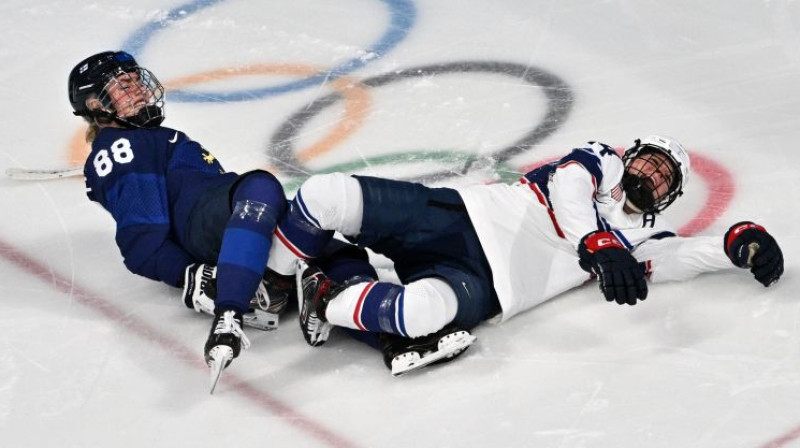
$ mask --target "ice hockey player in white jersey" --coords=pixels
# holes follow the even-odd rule
[[[289,275],[298,259],[312,259],[336,230],[353,242],[390,258],[403,285],[376,281],[332,282],[316,267],[301,271],[300,326],[308,343],[315,346],[326,342],[331,325],[419,340],[417,353],[406,350],[387,360],[401,372],[462,351],[475,340],[468,331],[480,322],[493,317],[505,320],[595,277],[607,301],[631,305],[647,298],[648,282],[683,280],[699,274],[735,267],[748,268],[763,286],[773,285],[783,273],[783,256],[775,239],[760,225],[750,222],[734,223],[724,236],[680,237],[660,213],[681,196],[690,175],[690,158],[681,144],[671,138],[652,136],[639,140],[620,157],[612,147],[592,141],[556,161],[526,173],[516,184],[477,185],[456,190],[377,178],[334,174],[313,176],[304,183],[293,200],[288,215],[278,226],[268,266],[277,272]]]

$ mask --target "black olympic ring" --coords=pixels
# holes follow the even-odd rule
[[[420,66],[363,79],[360,83],[371,88],[378,87],[409,78],[433,76],[448,73],[495,73],[514,77],[522,80],[531,85],[541,88],[547,99],[547,111],[542,121],[522,137],[510,145],[499,150],[490,156],[492,164],[498,164],[526,151],[555,132],[566,119],[572,109],[574,99],[569,85],[557,76],[540,68],[509,62],[485,61],[462,61],[458,62]],[[299,130],[320,112],[341,100],[342,96],[338,93],[332,93],[314,101],[293,114],[280,126],[271,138],[267,152],[282,172],[290,176],[303,177],[311,171],[294,157],[294,142]],[[437,181],[456,175],[465,174],[474,164],[474,160],[465,165],[461,172],[443,171],[412,179],[418,181]]]

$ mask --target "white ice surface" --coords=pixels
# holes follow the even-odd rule
[[[376,351],[336,333],[325,347],[314,349],[305,344],[291,315],[275,333],[249,333],[253,346],[226,371],[214,397],[208,395],[208,373],[201,360],[209,320],[185,309],[173,289],[127,273],[115,244],[112,218],[85,197],[81,179],[23,183],[0,179],[0,445],[11,447],[320,447],[800,447],[800,340],[797,267],[800,163],[797,156],[800,126],[800,1],[664,1],[416,0],[413,25],[397,46],[348,76],[355,81],[411,67],[460,61],[497,61],[541,68],[564,80],[575,102],[557,131],[505,164],[513,171],[594,138],[621,147],[648,133],[677,136],[695,155],[714,162],[732,177],[733,199],[701,232],[721,235],[731,223],[748,218],[762,223],[779,239],[786,257],[786,275],[775,288],[763,289],[746,271],[733,271],[652,287],[647,302],[625,309],[605,302],[594,285],[583,287],[498,326],[484,325],[475,330],[479,341],[458,362],[393,379]],[[182,3],[166,1],[6,0],[0,6],[0,168],[70,166],[69,141],[81,129],[66,100],[66,77],[73,64],[91,53],[121,47],[137,29],[163,18]],[[308,164],[310,171],[356,161],[372,161],[364,173],[403,176],[462,167],[463,161],[415,162],[408,153],[421,151],[486,155],[514,142],[544,117],[543,90],[504,74],[454,73],[408,79],[363,91],[368,105],[352,133]],[[165,25],[134,55],[164,81],[212,70],[256,64],[297,64],[323,70],[355,57],[372,58],[364,51],[387,31],[391,0],[229,0],[217,2]],[[167,125],[183,130],[215,154],[229,170],[242,171],[274,164],[265,151],[273,135],[289,116],[334,91],[333,81],[249,102],[169,103]],[[308,121],[295,137],[296,151],[323,140],[347,116],[341,101]],[[709,179],[695,174],[684,198],[668,214],[681,225],[703,212],[711,194]],[[296,80],[296,75],[280,70],[271,74],[240,76],[194,87],[196,92],[260,88]],[[491,170],[477,170],[439,184],[481,182],[495,177]],[[373,157],[400,154],[390,165],[375,165]]]

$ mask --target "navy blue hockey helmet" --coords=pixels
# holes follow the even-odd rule
[[[68,96],[75,115],[84,117],[89,122],[96,120],[101,123],[109,123],[113,121],[123,126],[146,128],[159,126],[164,121],[164,88],[153,74],[147,69],[140,67],[131,54],[121,51],[106,51],[91,56],[78,63],[69,74],[68,83]],[[143,93],[144,103],[136,105],[136,114],[122,117],[115,108],[109,95],[109,89],[127,75],[129,83],[137,85]],[[92,98],[97,98],[104,109],[90,109],[86,101]]]

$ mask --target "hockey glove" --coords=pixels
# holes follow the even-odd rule
[[[735,224],[727,231],[724,237],[724,248],[727,255],[737,267],[750,269],[757,281],[767,287],[778,281],[784,270],[784,265],[782,252],[775,239],[760,225],[748,221],[744,221]]]
[[[615,301],[620,305],[624,304],[635,305],[638,300],[645,300],[648,292],[644,269],[632,255],[611,232],[595,231],[583,237],[578,247],[579,263],[584,270],[597,276],[600,284],[600,288],[608,302]]]

